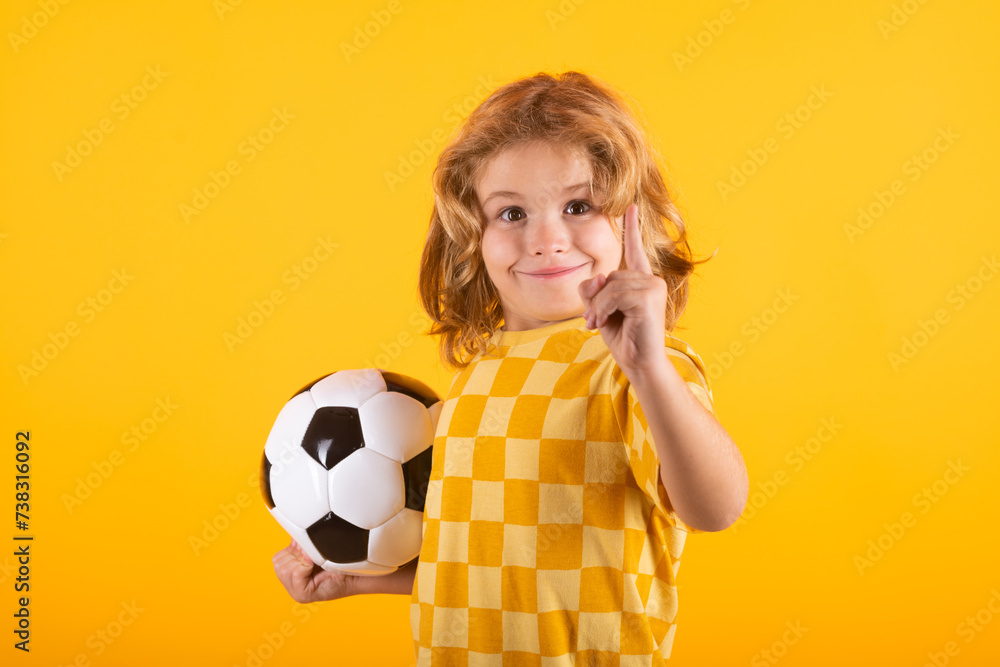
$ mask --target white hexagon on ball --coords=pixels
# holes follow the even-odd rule
[[[409,508],[404,508],[382,525],[370,531],[369,535],[368,558],[371,562],[398,567],[403,565],[418,555],[422,539],[423,513]]]
[[[295,396],[285,404],[277,416],[266,441],[264,450],[268,459],[273,465],[284,464],[304,453],[301,446],[301,442],[312,417],[316,410],[316,405],[309,392],[304,392]]]
[[[386,392],[387,388],[381,373],[373,369],[363,369],[337,372],[320,379],[308,390],[317,407],[338,406],[359,408],[362,404],[378,394]]]
[[[399,463],[366,447],[350,454],[330,471],[328,481],[330,508],[336,515],[361,528],[372,529],[384,523],[405,506],[405,481]]]
[[[396,392],[386,392],[376,395],[358,408],[365,439],[365,446],[399,463],[407,461],[426,449],[426,443],[433,440],[434,426],[431,415],[422,403],[402,393]]]
[[[271,475],[271,493],[275,504],[286,519],[303,528],[310,526],[324,516],[330,511],[328,479],[328,472],[319,463],[303,452],[280,464],[280,474]],[[272,468],[272,473],[278,471]]]

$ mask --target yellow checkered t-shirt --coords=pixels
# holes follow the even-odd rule
[[[683,523],[674,512],[660,478],[658,458],[643,412],[629,383],[597,331],[588,330],[582,317],[531,330],[495,333],[490,353],[476,358],[454,378],[438,421],[424,512],[423,537],[411,600],[411,626],[418,665],[662,665],[669,656],[676,627],[677,595],[675,580],[687,532],[702,532]],[[666,334],[667,355],[703,406],[712,411],[712,396],[703,362],[687,344]]]

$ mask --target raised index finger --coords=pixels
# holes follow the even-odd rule
[[[626,209],[624,225],[624,238],[626,269],[652,275],[653,271],[643,245],[638,218],[638,206],[633,203]]]

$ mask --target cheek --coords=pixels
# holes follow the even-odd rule
[[[624,252],[623,247],[619,240],[615,235],[613,230],[608,226],[605,226],[601,233],[596,235],[591,239],[590,252],[594,257],[598,259],[599,263],[605,270],[605,272],[618,269],[623,257]]]
[[[484,264],[491,277],[500,273],[512,262],[511,258],[512,254],[509,245],[501,236],[494,234],[488,230],[484,234],[481,243],[481,250]]]
[[[499,263],[495,255],[495,249],[484,245],[482,249],[482,259],[484,268],[488,279],[495,285],[499,272]]]

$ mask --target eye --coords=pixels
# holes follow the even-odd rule
[[[524,216],[524,212],[518,207],[510,207],[502,209],[499,213],[497,217],[502,220],[509,222],[516,222],[522,220]],[[518,215],[513,219],[505,217],[505,214],[509,212]]]
[[[577,200],[570,203],[567,208],[567,211],[574,215],[582,215],[591,209],[590,205],[586,202],[581,200]]]

